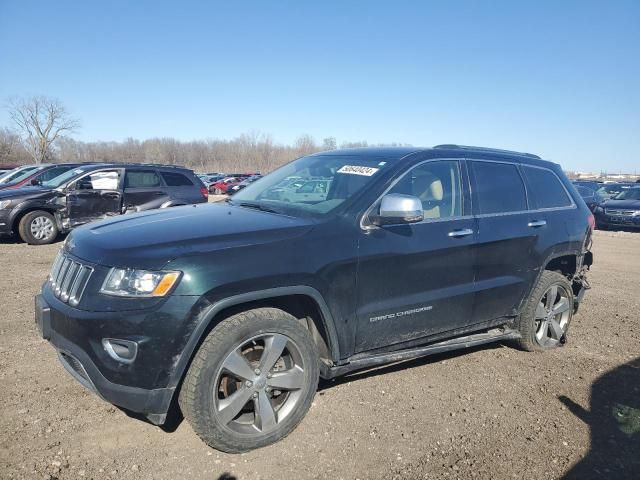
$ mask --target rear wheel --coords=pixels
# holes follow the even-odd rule
[[[271,444],[287,436],[302,419],[311,405],[318,383],[318,355],[309,331],[295,318],[283,311],[271,308],[261,308],[237,314],[225,320],[215,327],[205,340],[193,360],[180,393],[179,402],[185,416],[196,432],[208,445],[226,452],[243,452]]]
[[[566,336],[572,318],[574,301],[573,293],[570,282],[560,273],[549,271],[544,271],[532,292],[518,320],[518,327],[523,337],[518,341],[522,348],[529,351],[543,351],[560,346],[566,342]]]
[[[27,213],[20,221],[18,228],[20,237],[27,243],[33,245],[39,245],[50,244],[55,240],[59,232],[53,215],[45,211],[35,211]]]

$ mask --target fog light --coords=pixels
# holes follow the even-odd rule
[[[103,347],[110,357],[119,362],[129,364],[135,360],[137,353],[137,343],[132,341],[126,340],[107,338],[103,338],[102,343]]]

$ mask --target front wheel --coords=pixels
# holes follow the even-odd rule
[[[57,237],[59,232],[53,215],[45,211],[34,211],[26,214],[20,221],[18,226],[19,234],[23,241],[31,245],[42,245],[52,243]]]
[[[260,308],[237,314],[223,321],[211,331],[196,354],[188,371],[179,396],[179,402],[185,417],[199,436],[211,447],[227,452],[238,453],[269,445],[283,438],[293,430],[306,414],[314,397],[319,377],[318,356],[315,345],[308,330],[293,316],[275,308]]]
[[[521,348],[530,351],[543,351],[560,346],[566,342],[567,333],[572,317],[574,309],[574,298],[570,281],[560,273],[549,271],[544,271],[526,303],[518,319],[518,328],[522,336],[519,342]]]

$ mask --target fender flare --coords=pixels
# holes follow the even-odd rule
[[[518,307],[517,315],[519,315],[523,307],[531,294],[531,293],[539,281],[542,274],[546,269],[546,268],[551,261],[557,258],[572,255],[578,257],[582,254],[574,250],[567,250],[565,251],[558,251],[550,253],[545,259],[537,273],[535,279],[529,287],[525,295],[521,301]]]
[[[52,214],[57,219],[57,214],[61,209],[49,203],[45,202],[23,202],[15,206],[11,211],[9,215],[9,223],[12,229],[16,223],[18,218],[20,218],[28,213],[32,211],[42,210]],[[60,228],[60,225],[57,226]]]
[[[291,295],[304,295],[313,299],[320,309],[323,325],[328,336],[329,350],[334,362],[339,360],[338,338],[333,317],[325,301],[320,292],[311,287],[303,285],[296,285],[243,293],[219,300],[208,309],[194,329],[190,336],[171,376],[168,387],[174,389],[178,386],[185,374],[188,366],[210,324],[218,313],[227,308],[249,302]]]

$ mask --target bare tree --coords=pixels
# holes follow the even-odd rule
[[[16,98],[9,101],[9,114],[22,133],[24,145],[37,165],[53,157],[52,147],[56,141],[67,134],[71,133],[79,127],[79,121],[71,116],[59,100],[41,96],[37,96],[27,99]]]

